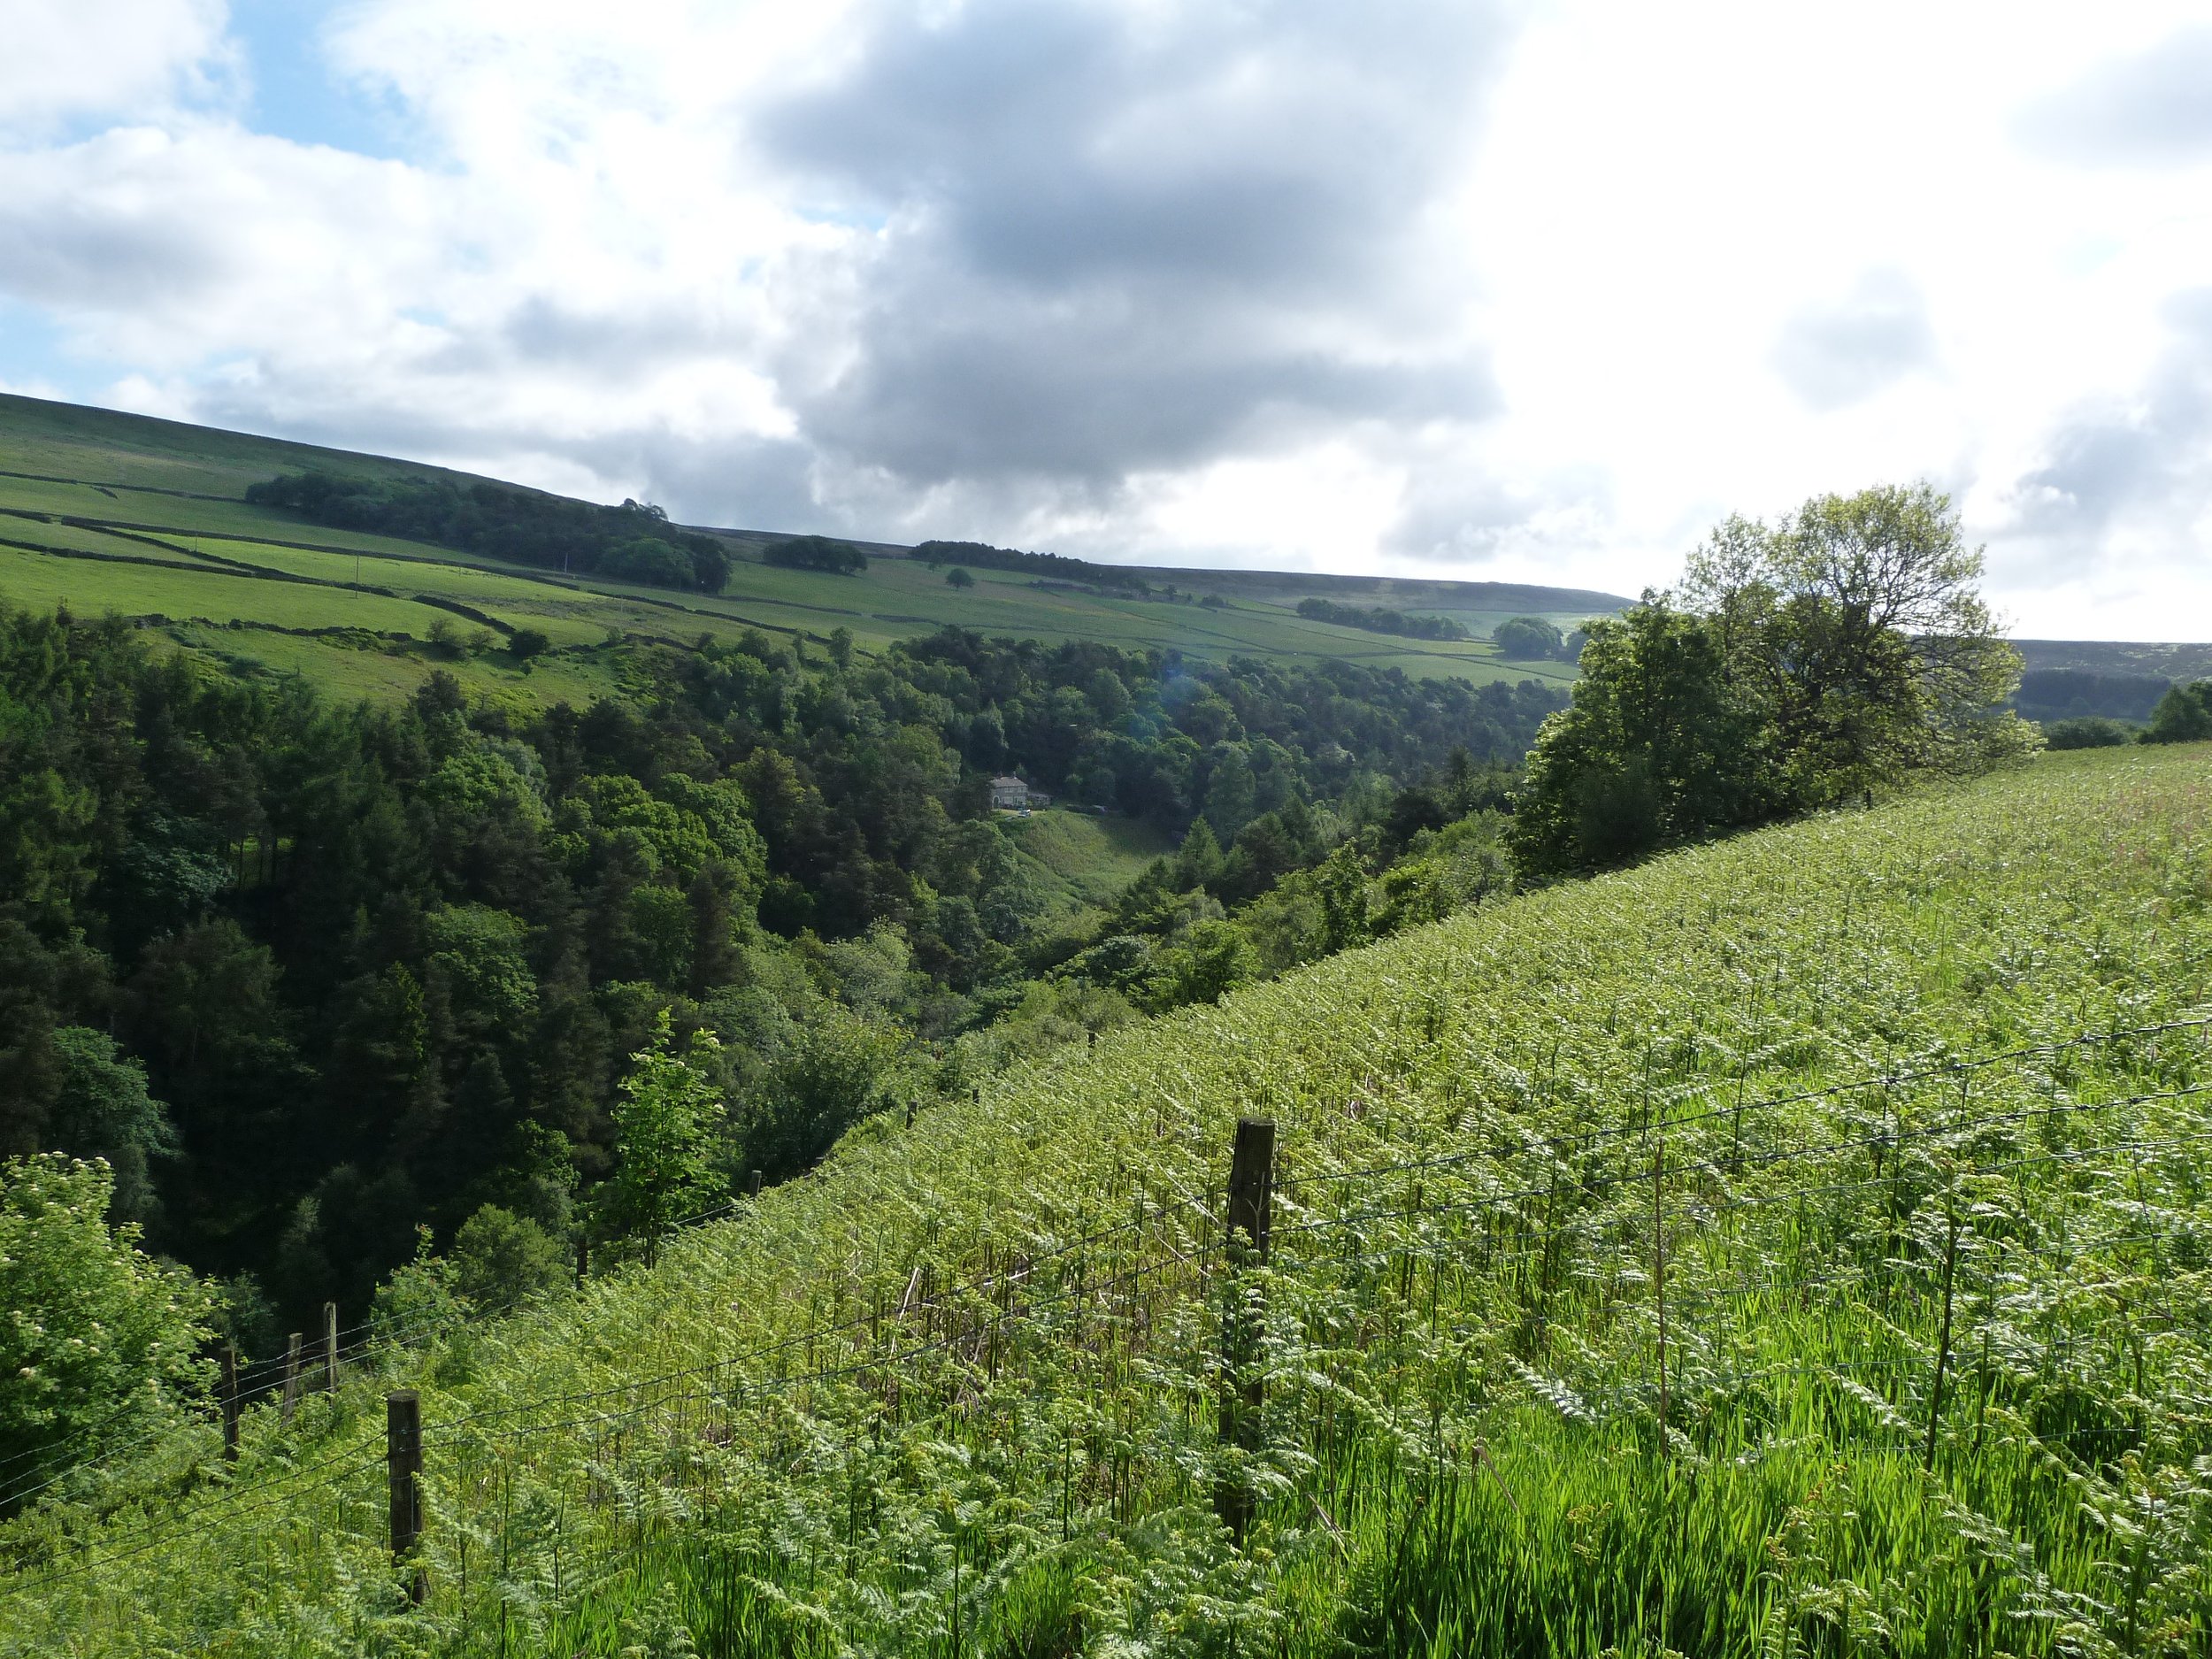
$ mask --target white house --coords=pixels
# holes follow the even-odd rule
[[[992,805],[997,810],[1016,810],[1048,806],[1052,799],[1048,794],[1033,790],[1024,780],[1010,775],[999,775],[990,781]]]

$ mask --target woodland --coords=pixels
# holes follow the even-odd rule
[[[714,1082],[729,1104],[702,1192],[800,1172],[860,1118],[965,1094],[1016,1056],[1263,976],[1461,903],[1495,882],[1497,781],[1563,698],[1532,682],[1483,687],[1352,668],[1187,667],[1164,656],[939,634],[872,658],[754,635],[640,655],[629,695],[529,717],[469,701],[442,675],[399,708],[336,704],[301,684],[242,683],[165,651],[124,623],[0,609],[0,1154],[104,1157],[116,1174],[111,1218],[142,1225],[149,1246],[224,1284],[231,1334],[259,1352],[332,1299],[354,1320],[426,1230],[442,1248],[487,1207],[535,1261],[618,1260],[628,1234],[599,1192],[616,1166],[618,1090],[665,1014],[680,1047],[703,1031],[719,1038]],[[1011,769],[1085,814],[1108,814],[1185,849],[1109,908],[1059,902],[988,807],[987,778]],[[1369,914],[1366,878],[1403,859],[1396,887]]]

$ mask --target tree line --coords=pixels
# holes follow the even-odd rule
[[[1296,612],[1303,618],[1368,631],[1412,638],[1439,641],[1463,641],[1471,637],[1468,629],[1454,619],[1444,617],[1406,613],[1388,607],[1359,606],[1311,595],[1300,601]]]
[[[426,542],[551,571],[588,574],[655,586],[718,594],[727,580],[732,557],[718,540],[671,525],[663,509],[631,500],[611,508],[489,481],[429,477],[376,480],[311,472],[256,482],[244,492],[248,503],[285,510],[311,522]]]
[[[856,575],[865,571],[869,561],[862,551],[848,542],[818,535],[805,535],[769,542],[763,550],[763,562],[772,566],[842,575]]]
[[[1149,584],[1139,570],[1055,554],[1029,552],[968,541],[928,540],[916,546],[912,554],[933,569],[947,564],[1008,572],[1145,594],[1151,592]]]

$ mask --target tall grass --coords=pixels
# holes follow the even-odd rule
[[[1016,1072],[981,1102],[855,1136],[822,1171],[567,1302],[388,1359],[284,1430],[257,1410],[234,1471],[203,1428],[79,1485],[8,1532],[17,1572],[0,1583],[0,1653],[2204,1653],[2212,1618],[2212,1316],[2208,1176],[2212,852],[2203,754],[2088,754],[1882,809],[1799,825],[1494,907]],[[426,1606],[409,1609],[383,1547],[379,1391],[400,1378],[422,1389],[429,1455]],[[1220,1252],[1217,1192],[1234,1118],[1277,1118],[1284,1177],[1270,1264],[1233,1275]],[[1216,1445],[1222,1315],[1240,1297],[1264,1329],[1265,1444],[1250,1455]],[[1240,1552],[1212,1518],[1223,1482],[1251,1487],[1259,1519]]]

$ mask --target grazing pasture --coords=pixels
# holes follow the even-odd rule
[[[81,557],[82,568],[62,572],[14,557],[0,564],[0,596],[31,604],[64,593],[79,611],[151,618],[185,649],[198,650],[188,618],[289,636],[293,643],[243,654],[359,695],[406,695],[442,664],[441,653],[394,645],[370,675],[345,645],[316,642],[319,630],[365,628],[425,643],[437,607],[412,608],[423,597],[465,603],[509,627],[533,626],[549,634],[565,671],[498,687],[511,700],[548,703],[585,685],[605,695],[619,680],[606,642],[733,638],[750,626],[820,642],[842,627],[864,653],[950,625],[1051,644],[1071,640],[1176,650],[1193,659],[1347,660],[1425,678],[1570,682],[1569,665],[1503,664],[1482,636],[1459,642],[1395,639],[1298,617],[1301,597],[1371,594],[1457,621],[1479,637],[1512,614],[1547,614],[1565,626],[1625,602],[1609,595],[1494,584],[1408,583],[1262,572],[1149,570],[1156,596],[979,569],[964,588],[900,549],[864,543],[870,567],[856,576],[765,565],[762,549],[782,538],[764,532],[714,531],[735,562],[723,592],[709,595],[505,564],[456,549],[310,522],[243,500],[246,487],[280,473],[311,471],[392,480],[447,475],[442,469],[15,396],[0,396],[0,552]],[[252,571],[296,575],[321,587],[240,583]],[[133,563],[175,566],[167,584],[131,575]]]

